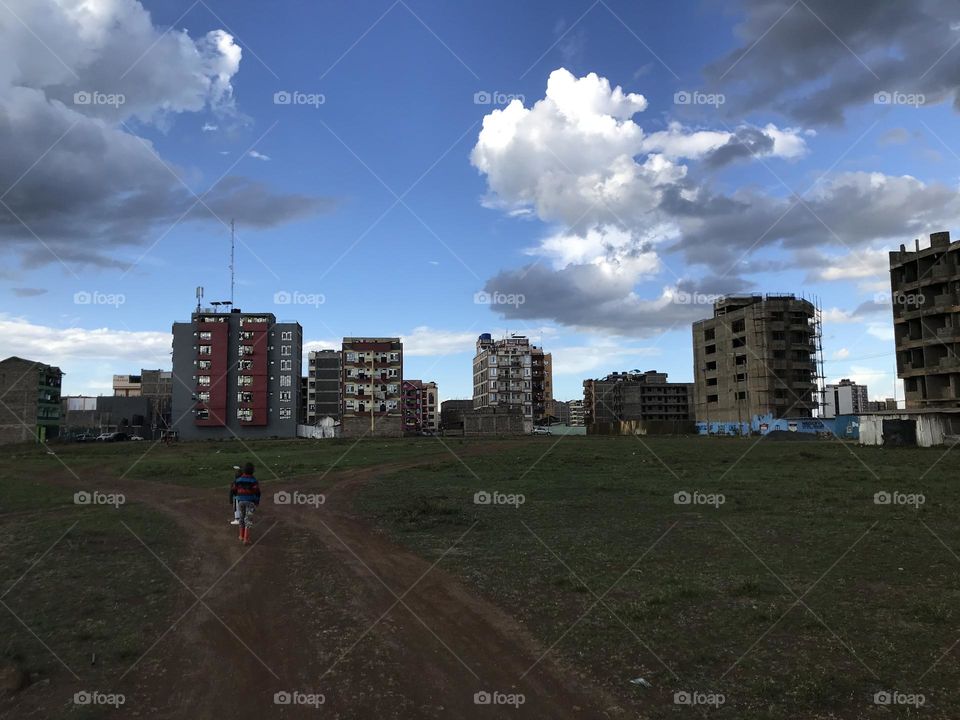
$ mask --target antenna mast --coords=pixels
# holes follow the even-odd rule
[[[235,224],[233,219],[231,219],[231,242],[230,265],[230,301],[231,309],[234,305],[235,272]]]

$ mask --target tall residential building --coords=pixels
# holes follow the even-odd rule
[[[826,418],[832,418],[838,415],[845,415],[858,414],[869,411],[868,390],[867,385],[860,385],[848,379],[842,379],[838,384],[826,384],[824,395],[824,404],[822,416]]]
[[[691,405],[692,383],[671,383],[667,381],[667,374],[651,370],[643,373],[636,371],[631,372],[613,373],[601,379],[589,379],[584,381],[584,398],[583,402],[584,424],[603,423],[637,420],[689,421],[693,419]]]
[[[403,432],[401,401],[401,388],[403,376],[403,347],[399,338],[350,337],[343,339],[341,369],[342,420],[343,434],[348,437],[367,433],[376,434],[399,435]]]
[[[190,322],[173,323],[173,425],[182,439],[246,437],[296,437],[302,358],[302,328],[297,322],[279,323],[272,313],[245,313],[237,309],[222,314],[203,309],[193,313]]]
[[[552,354],[544,352],[542,348],[530,345],[531,357],[531,388],[532,410],[534,420],[539,420],[548,414],[547,409],[549,403],[553,400],[552,383]]]
[[[494,408],[522,413],[527,430],[531,429],[534,420],[542,417],[545,411],[546,400],[552,399],[552,379],[551,356],[532,344],[526,336],[512,335],[507,338],[496,340],[487,332],[478,337],[473,365],[474,393],[473,391],[474,409]]]
[[[404,430],[408,433],[418,433],[422,431],[437,432],[440,426],[437,383],[433,382],[424,382],[420,380],[404,380],[402,384],[402,408],[404,421]]]
[[[584,400],[572,400],[567,403],[569,411],[569,426],[585,426],[585,419]]]
[[[696,420],[711,422],[749,422],[754,416],[793,417],[811,417],[818,406],[819,313],[811,302],[788,295],[726,297],[714,304],[714,317],[693,323],[693,335]]]
[[[42,442],[58,437],[61,423],[61,402],[60,393],[63,372],[57,367],[12,356],[0,361],[0,440],[0,444],[34,441]]]
[[[305,424],[314,425],[323,418],[330,417],[336,421],[340,420],[342,399],[341,394],[342,381],[341,362],[341,351],[329,349],[308,352],[308,367],[306,379],[306,391]]]
[[[960,407],[960,290],[960,242],[951,242],[949,231],[930,234],[930,246],[921,250],[918,239],[912,252],[903,245],[889,256],[896,352],[897,374],[904,382],[906,409]]]

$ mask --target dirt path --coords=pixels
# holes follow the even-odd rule
[[[187,538],[188,551],[172,569],[183,582],[181,616],[122,680],[117,690],[127,693],[126,716],[152,718],[225,718],[231,720],[310,717],[355,718],[609,718],[625,716],[612,698],[548,657],[522,677],[545,650],[504,611],[476,596],[436,564],[395,545],[353,513],[352,500],[357,489],[372,478],[416,463],[342,471],[322,506],[273,504],[272,493],[282,490],[310,492],[313,482],[267,484],[254,531],[255,546],[246,549],[237,542],[223,490],[199,490],[160,483],[124,480],[120,488],[132,500],[173,515]],[[524,696],[520,706],[476,704],[475,692]],[[275,704],[275,692],[295,695],[294,705]],[[324,696],[320,706],[304,705],[311,695]]]

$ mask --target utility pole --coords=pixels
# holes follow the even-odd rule
[[[374,425],[375,421],[374,410],[375,393],[374,386],[375,357],[373,351],[371,351],[370,359],[371,367],[371,375],[370,379],[371,397],[370,425],[371,437],[374,432]]]
[[[231,310],[234,306],[235,272],[235,224],[233,219],[231,219],[231,243],[230,266],[230,300]]]

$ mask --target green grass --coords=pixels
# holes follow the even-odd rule
[[[442,564],[516,616],[548,647],[573,626],[553,650],[652,718],[673,717],[692,709],[672,704],[674,691],[724,692],[727,702],[712,714],[734,718],[888,717],[891,711],[873,706],[873,694],[882,688],[926,694],[926,717],[949,718],[960,702],[951,655],[924,674],[960,634],[960,562],[940,541],[960,554],[960,494],[951,454],[934,466],[944,450],[858,448],[834,442],[782,443],[747,440],[571,437],[559,440],[538,438],[479,457],[464,456],[465,465],[443,461],[370,484],[359,497],[360,507],[401,541],[433,560],[469,529],[468,535]],[[926,501],[919,509],[876,505],[872,496],[880,490],[924,493]],[[526,502],[518,509],[473,504],[477,490],[525,494]],[[674,504],[674,492],[723,493],[726,501],[719,508]],[[651,690],[628,683],[637,676],[654,683]],[[797,606],[787,586],[810,607]]]

